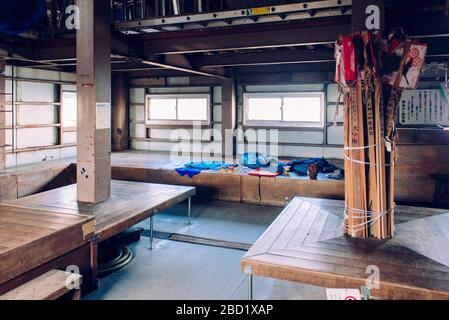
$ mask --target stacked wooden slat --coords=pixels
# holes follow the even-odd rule
[[[337,44],[343,57],[337,55],[337,80],[344,95],[345,128],[345,194],[346,198],[345,225],[346,234],[355,238],[367,238],[386,239],[394,237],[394,168],[396,156],[395,143],[396,134],[394,128],[395,117],[402,92],[400,85],[404,73],[411,45],[410,40],[404,39],[399,50],[393,53],[388,53],[388,42],[382,39],[381,35],[368,32],[364,32],[351,35]],[[386,62],[386,52],[397,58],[395,68],[387,81],[383,72]]]

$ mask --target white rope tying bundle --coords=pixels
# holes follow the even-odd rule
[[[377,145],[370,145],[362,147],[345,147],[344,150],[347,151],[351,151],[356,150],[354,151],[360,150],[364,150],[380,146],[376,144]]]
[[[359,164],[372,166],[381,167],[389,167],[394,166],[396,162],[395,162],[388,164],[382,164],[367,162],[362,161],[350,158],[346,153],[344,153],[345,159],[351,162]]]
[[[354,208],[350,208],[346,202],[345,207],[344,215],[345,221],[350,218],[353,219],[366,219],[370,218],[370,220],[357,225],[355,225],[350,228],[344,223],[344,228],[348,231],[356,232],[363,231],[366,226],[371,226],[384,216],[388,214],[393,213],[396,207],[396,203],[391,209],[384,211],[369,211]],[[356,213],[358,216],[350,216],[347,212]]]

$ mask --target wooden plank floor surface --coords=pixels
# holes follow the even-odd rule
[[[359,288],[365,284],[369,274],[366,269],[372,266],[378,267],[380,272],[380,288],[373,291],[374,296],[383,299],[449,299],[449,213],[443,210],[412,207],[398,207],[396,211],[397,236],[391,241],[357,240],[343,236],[343,217],[344,201],[333,200],[295,198],[241,260],[241,270],[245,273],[330,288]]]
[[[171,207],[195,195],[195,187],[176,186],[112,180],[112,194],[110,199],[98,204],[86,204],[77,202],[77,188],[76,184],[15,200],[6,203],[9,205],[25,208],[32,208],[41,210],[61,212],[69,214],[78,214],[94,216],[96,223],[96,235],[102,240],[107,239],[117,234],[143,220],[152,216],[157,212]]]
[[[79,288],[82,282],[82,276],[80,275],[58,270],[52,270],[27,283],[5,294],[0,296],[0,300],[57,300],[72,291],[73,300],[79,300],[80,293]]]

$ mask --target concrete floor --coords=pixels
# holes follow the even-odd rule
[[[88,295],[85,299],[152,300],[190,300],[205,299],[234,300],[247,299],[248,286],[247,277],[240,273],[240,259],[244,255],[244,251],[156,239],[151,252],[149,248],[149,238],[143,236],[138,243],[132,245],[131,248],[135,256],[132,262],[120,271],[101,279],[100,289]],[[192,225],[187,225],[186,204],[181,204],[155,216],[155,230],[165,232],[251,244],[255,242],[282,210],[282,208],[213,201],[197,201],[192,203]],[[326,298],[325,289],[259,277],[254,277],[254,299],[291,299],[302,300]],[[148,229],[149,223],[145,221],[137,226]]]

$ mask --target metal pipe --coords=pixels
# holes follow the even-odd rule
[[[166,0],[161,0],[162,2],[162,17],[165,17],[166,15]]]
[[[417,38],[423,39],[430,38],[432,38],[449,37],[449,33],[445,33],[447,34],[439,34],[427,35],[423,35],[411,36],[409,37],[414,39]]]
[[[153,248],[153,241],[154,229],[153,231],[154,223],[154,216],[151,216],[150,219],[150,250],[154,249]]]
[[[248,300],[252,301],[253,299],[253,277],[252,275],[248,275]]]
[[[14,61],[18,61],[31,62],[35,63],[36,62],[35,60],[19,57],[10,57],[0,56],[1,59],[9,60]],[[46,62],[43,60],[45,62],[41,62],[39,63],[45,64],[49,66],[58,66],[58,64],[54,63]]]
[[[14,122],[16,110],[15,109],[16,92],[15,83],[15,60],[12,60],[12,78],[11,82],[12,90],[12,98],[11,103],[12,107],[11,118],[11,123],[14,128],[15,125],[15,120]],[[11,148],[12,153],[15,153],[16,146],[15,145],[15,131],[13,128],[11,131],[11,140],[12,150]],[[16,166],[17,164],[17,156],[16,158]]]
[[[174,15],[179,15],[180,13],[180,5],[179,0],[172,0]]]
[[[188,200],[188,225],[192,224],[191,223],[191,197],[189,197]]]
[[[146,0],[142,0],[140,1],[141,7],[141,15],[142,19],[145,19],[146,17]]]
[[[165,64],[161,63],[137,58],[118,55],[113,54],[112,57],[115,58],[126,59],[130,62],[140,63],[143,64],[150,65],[163,68],[168,69],[185,72],[209,77],[216,77],[224,79],[229,79],[225,77],[220,75],[209,73],[198,71],[191,69],[180,67]]]
[[[12,80],[18,82],[35,82],[40,83],[57,84],[74,85],[77,83],[75,82],[67,81],[51,80],[41,79],[21,78],[20,76],[20,78],[13,76],[7,76],[6,79],[8,80]]]

